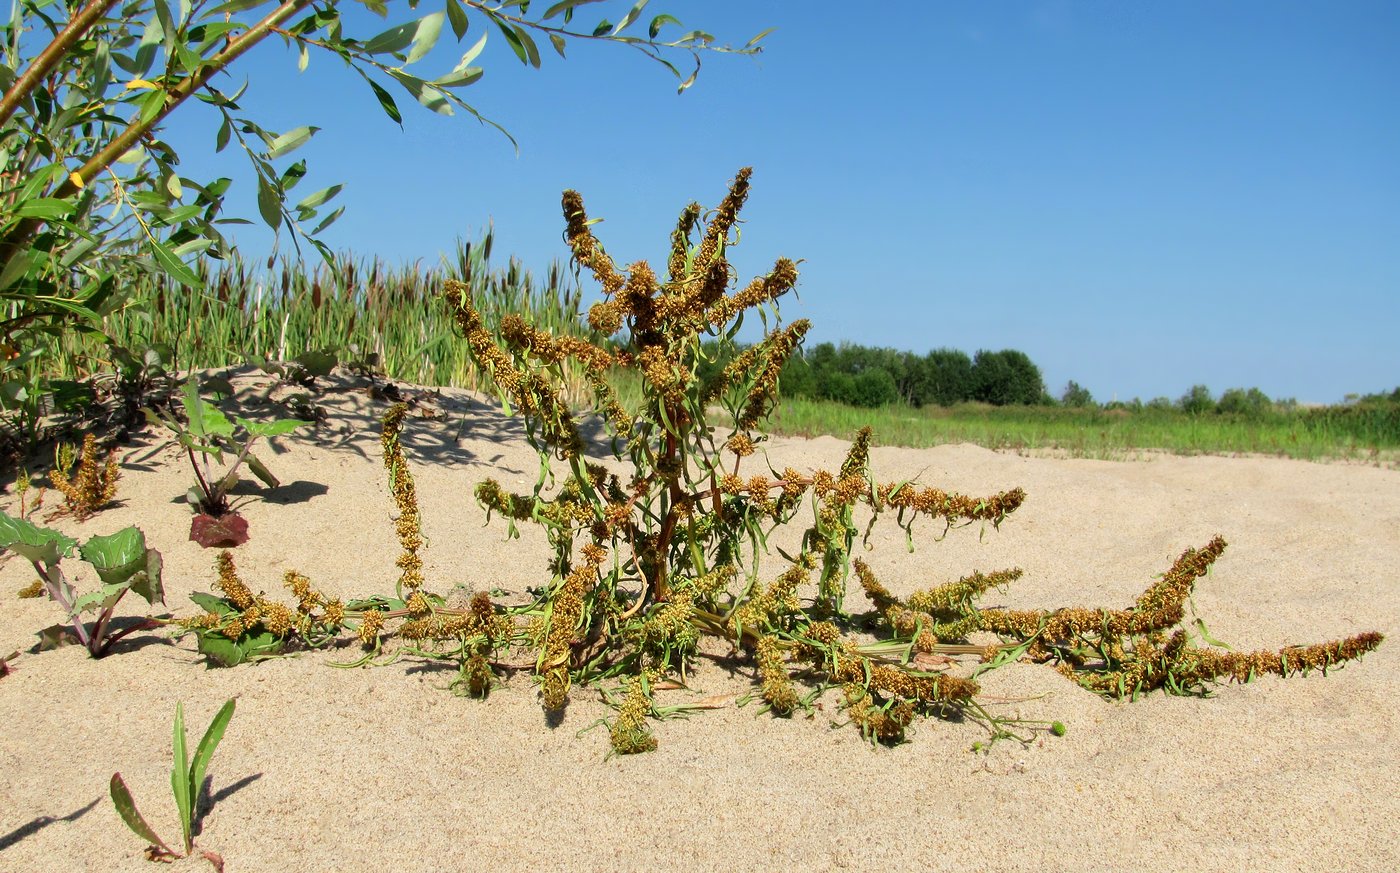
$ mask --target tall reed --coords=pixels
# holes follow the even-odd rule
[[[440,303],[443,284],[451,279],[466,283],[487,324],[495,326],[505,314],[516,314],[545,330],[578,333],[581,292],[575,279],[558,261],[551,264],[541,280],[512,258],[504,268],[493,268],[490,259],[493,237],[489,231],[479,242],[458,241],[455,251],[435,265],[390,265],[379,259],[337,255],[332,266],[320,261],[309,269],[303,262],[286,257],[264,270],[237,256],[225,261],[201,261],[196,268],[206,290],[195,293],[160,277],[144,277],[128,290],[128,305],[103,320],[102,327],[118,344],[133,348],[164,343],[179,368],[223,367],[258,358],[284,361],[309,350],[332,349],[344,355],[353,345],[361,355],[375,354],[388,377],[423,384],[482,388],[466,350],[453,340],[451,323]],[[54,339],[51,376],[78,379],[106,368],[106,351],[99,337],[70,334]],[[569,372],[569,384],[583,397],[585,384],[581,372]]]

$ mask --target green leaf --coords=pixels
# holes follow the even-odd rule
[[[76,204],[68,200],[57,198],[38,198],[20,202],[11,213],[18,217],[30,217],[44,219],[59,218],[70,214],[76,210]]]
[[[744,48],[750,48],[756,45],[767,36],[772,33],[778,28],[775,27],[771,27],[762,31],[751,39],[745,44]]]
[[[235,699],[228,699],[215,716],[195,750],[189,776],[190,793],[192,797],[197,798],[206,773],[209,762],[234,713]]]
[[[284,435],[306,424],[305,421],[294,419],[283,419],[270,422],[254,422],[240,418],[238,420],[250,434],[260,437],[274,437]]]
[[[669,14],[662,14],[653,18],[649,25],[648,32],[650,38],[654,40],[659,34],[661,29],[667,24],[673,24],[677,26],[683,26],[681,21]]]
[[[163,559],[159,551],[149,548],[146,553],[146,565],[145,569],[133,575],[129,584],[130,589],[151,604],[164,603],[164,596],[162,575],[163,567]]]
[[[101,589],[83,596],[73,602],[69,615],[70,619],[75,618],[83,613],[94,609],[107,610],[114,606],[127,591],[127,586],[122,583],[104,584]]]
[[[238,613],[237,609],[221,598],[206,592],[192,592],[189,597],[195,604],[207,612],[211,612],[223,617]]]
[[[613,29],[611,35],[615,36],[619,34],[632,24],[637,18],[649,2],[649,0],[639,0],[626,14]]]
[[[487,41],[488,33],[483,32],[481,36],[473,46],[466,52],[463,55],[454,69],[454,72],[467,68],[476,58],[482,51]]]
[[[506,39],[512,50],[522,63],[529,64],[529,55],[518,33],[509,24],[496,18],[496,24]]]
[[[225,667],[231,667],[236,666],[244,661],[246,656],[244,649],[234,642],[212,631],[199,633],[197,639],[197,647],[199,652],[207,657],[212,663]]]
[[[128,581],[132,575],[146,568],[146,544],[143,532],[134,525],[109,535],[92,537],[79,548],[80,556],[94,567],[104,583],[120,585]]]
[[[364,44],[364,51],[371,55],[398,52],[409,46],[414,39],[421,20],[414,20],[388,29],[377,35]]]
[[[182,400],[189,423],[190,432],[196,437],[205,438],[212,436],[232,436],[234,427],[219,409],[204,402],[193,384],[187,384]],[[217,454],[217,449],[202,447],[204,451]]]
[[[0,548],[8,548],[28,560],[50,565],[58,563],[61,557],[71,556],[78,541],[55,530],[37,527],[27,520],[13,517],[0,510]]]
[[[187,265],[164,243],[153,238],[149,240],[152,254],[157,262],[167,274],[181,284],[196,289],[202,289],[203,285],[197,274]]]
[[[419,20],[413,39],[412,46],[404,64],[413,64],[429,53],[438,41],[445,16],[445,12],[437,12],[428,15]]]
[[[50,651],[64,646],[82,644],[82,640],[78,638],[73,629],[67,625],[56,624],[37,632],[38,640],[37,647],[39,651]]]
[[[324,219],[311,231],[311,235],[314,236],[322,232],[338,219],[345,209],[342,205],[331,213]]]
[[[296,210],[314,209],[324,204],[338,195],[343,189],[343,184],[337,184],[313,193],[296,204]]]
[[[576,7],[590,3],[599,2],[601,0],[561,0],[548,8],[543,16],[542,20],[548,20],[558,15],[563,12],[567,12]]]
[[[300,147],[310,140],[321,128],[312,126],[301,126],[276,137],[270,145],[268,155],[269,159],[277,159]]]
[[[189,786],[189,763],[186,745],[186,736],[182,703],[178,702],[173,727],[173,762],[171,776],[171,783],[180,821],[186,853],[192,849],[192,823],[193,799]]]
[[[566,42],[562,36],[551,32],[549,36],[553,47],[560,58],[566,58],[565,49],[566,51]]]
[[[280,482],[256,456],[249,454],[245,460],[249,468],[257,478],[270,488],[275,488],[279,486]]]
[[[395,122],[402,124],[402,117],[392,96],[385,89],[372,79],[365,78],[386,114]],[[320,228],[312,233],[320,232]]]
[[[167,854],[175,854],[161,839],[139,813],[132,796],[119,773],[114,773],[110,782],[110,795],[120,817],[135,834],[152,845],[161,849]]]
[[[468,31],[469,21],[465,11],[457,0],[446,0],[446,12],[455,37],[460,41]]]
[[[258,186],[257,203],[260,214],[266,224],[275,232],[279,229],[282,218],[281,209],[281,198],[274,185],[265,177],[260,174],[258,178]]]

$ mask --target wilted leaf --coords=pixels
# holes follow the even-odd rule
[[[202,513],[195,515],[192,521],[189,539],[206,548],[234,548],[248,541],[248,525],[246,519],[234,512],[228,512],[217,518]]]

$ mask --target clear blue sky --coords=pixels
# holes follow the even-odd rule
[[[715,204],[739,166],[756,168],[736,263],[747,278],[782,256],[804,259],[798,295],[783,313],[815,322],[808,342],[847,341],[923,352],[936,347],[1021,349],[1040,365],[1054,395],[1072,378],[1100,399],[1181,395],[1190,386],[1260,387],[1271,396],[1327,403],[1400,383],[1400,3],[817,2],[654,0],[647,13],[669,12],[736,45],[775,25],[759,58],[706,55],[698,84],[681,96],[667,71],[622,47],[573,46],[567,62],[548,54],[538,72],[521,66],[496,32],[479,60],[487,75],[462,95],[513,133],[521,149],[465,116],[435,117],[403,95],[404,129],[382,115],[367,88],[324,54],[298,76],[294,55],[277,44],[249,57],[237,74],[252,79],[244,109],[274,130],[310,123],[324,129],[294,157],[309,160],[307,190],[344,180],[346,213],[324,238],[337,250],[429,263],[494,220],[498,254],[514,253],[535,271],[565,255],[558,195],[566,186],[581,190],[605,247],[620,261],[663,260],[674,217],[687,201]],[[188,175],[225,171],[251,189],[247,170],[209,158],[214,130],[192,113],[173,117],[168,137],[181,146]],[[447,39],[420,67],[444,73],[462,49]],[[238,240],[245,252],[267,251],[267,236],[247,232]],[[626,8],[616,3],[583,9],[585,23]],[[403,4],[391,4],[391,22],[410,17]],[[365,15],[362,37],[381,28]],[[234,207],[256,216],[245,198]]]

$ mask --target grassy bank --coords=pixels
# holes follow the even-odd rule
[[[1396,429],[1394,409],[1374,412],[1343,407],[1332,410],[1299,410],[1252,418],[1212,414],[1196,415],[1157,410],[1131,411],[1053,407],[995,407],[977,403],[915,409],[905,406],[860,409],[831,402],[798,398],[785,400],[769,421],[775,433],[799,436],[830,434],[847,438],[865,423],[873,427],[880,444],[920,447],[967,442],[998,450],[1027,451],[1059,451],[1075,457],[1125,459],[1147,450],[1187,454],[1264,454],[1311,460],[1351,459],[1394,464],[1400,457],[1400,429]]]

